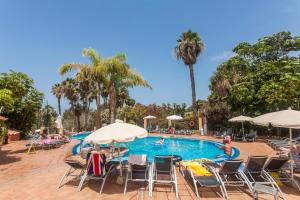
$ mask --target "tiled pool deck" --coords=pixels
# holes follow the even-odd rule
[[[27,155],[25,152],[25,147],[26,141],[18,141],[1,147],[0,156],[0,200],[90,200],[94,199],[121,200],[127,200],[136,199],[143,193],[138,193],[138,185],[130,184],[127,195],[123,195],[124,185],[117,185],[114,177],[109,178],[107,183],[104,187],[102,195],[99,195],[100,185],[98,181],[91,181],[83,188],[81,192],[76,192],[76,185],[78,182],[65,184],[62,188],[57,189],[58,183],[61,177],[67,168],[63,161],[64,157],[70,152],[72,147],[77,141],[73,141],[66,145],[56,149],[48,150],[40,150],[35,153]],[[240,158],[245,159],[250,155],[275,155],[274,151],[264,143],[257,142],[253,143],[233,142],[233,145],[240,149]],[[162,200],[175,199],[175,195],[168,186],[156,186],[152,198],[148,198],[148,192],[144,191],[144,199]],[[183,177],[178,172],[179,199],[184,200],[193,199],[197,199],[193,190]],[[246,189],[233,187],[228,189],[229,198],[233,200],[249,200],[253,198]],[[300,199],[300,192],[288,186],[281,187],[287,200],[295,200]],[[200,188],[201,199],[209,200],[220,199],[214,189],[205,188]],[[260,195],[258,199],[274,199],[269,195]],[[206,139],[216,140],[211,137],[200,137]],[[200,138],[199,136],[190,136],[188,137]]]

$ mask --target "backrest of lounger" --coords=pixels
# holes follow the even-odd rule
[[[128,161],[131,167],[131,169],[133,173],[138,172],[145,171],[147,169],[148,163],[147,159],[147,155],[135,155],[131,154],[128,159]]]
[[[83,169],[83,165],[79,162],[74,160],[65,160],[65,163],[74,168],[75,169]]]
[[[237,173],[240,167],[243,162],[243,160],[225,160],[221,167],[219,171],[219,173],[226,174],[233,174]]]
[[[138,165],[147,165],[147,155],[145,154],[138,155],[136,154],[131,154],[130,156],[129,154],[128,160],[129,164]]]
[[[266,170],[271,172],[278,171],[284,166],[284,164],[288,162],[289,158],[283,157],[282,158],[278,157],[272,157],[272,159],[271,157],[265,166],[265,168]]]
[[[266,162],[268,157],[266,156],[249,156],[245,167],[245,171],[252,172],[260,172],[262,171],[264,166]]]
[[[155,168],[157,171],[164,172],[170,172],[172,168],[173,164],[173,157],[171,156],[155,156],[154,158]]]

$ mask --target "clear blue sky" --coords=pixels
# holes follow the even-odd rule
[[[0,72],[5,72],[11,69],[27,73],[34,79],[36,87],[45,93],[46,100],[52,105],[56,106],[56,99],[50,92],[51,86],[65,78],[58,75],[58,69],[61,64],[72,61],[77,62],[89,62],[86,58],[82,57],[82,49],[86,47],[93,47],[104,57],[110,56],[119,52],[125,52],[128,57],[128,63],[143,75],[153,86],[153,90],[138,88],[131,90],[131,94],[137,101],[145,104],[166,102],[191,103],[191,94],[188,70],[181,61],[177,61],[173,52],[177,39],[181,33],[189,28],[199,33],[206,46],[195,67],[196,86],[197,97],[204,100],[209,94],[209,80],[218,65],[232,55],[231,50],[236,44],[243,41],[254,42],[260,37],[281,31],[290,31],[295,35],[300,35],[300,0],[253,0],[249,1],[233,0],[208,0],[204,1],[154,0],[103,1],[55,0],[42,1],[38,0],[0,0]],[[69,105],[63,102],[63,110]]]

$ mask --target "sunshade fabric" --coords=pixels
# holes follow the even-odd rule
[[[127,142],[132,141],[136,138],[142,138],[147,136],[148,134],[147,130],[138,126],[132,124],[124,123],[114,123],[107,126],[103,127],[99,129],[87,136],[84,140],[84,142],[92,144],[109,144],[115,142]]]
[[[156,117],[151,115],[149,115],[143,118],[144,119],[156,119]]]
[[[227,121],[231,122],[243,122],[250,121],[253,119],[251,117],[240,115],[240,116],[232,118]]]
[[[258,125],[265,126],[269,126],[269,124],[274,127],[289,128],[296,129],[300,129],[300,111],[292,110],[293,109],[289,109],[287,110],[279,111],[266,114],[253,118],[252,118],[251,122]]]
[[[172,115],[165,118],[168,120],[181,120],[184,119],[180,116],[174,115]]]

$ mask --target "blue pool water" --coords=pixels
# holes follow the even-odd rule
[[[122,143],[121,146],[129,148],[129,151],[122,157],[126,158],[130,154],[146,154],[151,161],[155,155],[177,155],[181,156],[185,160],[189,160],[193,159],[202,158],[215,159],[216,155],[222,154],[224,152],[219,149],[214,145],[221,144],[213,141],[193,139],[181,138],[165,138],[165,141],[163,145],[154,145],[155,141],[159,141],[160,137],[148,136],[148,137],[137,139],[134,141],[126,143]],[[73,138],[82,141],[86,136],[91,133],[82,133],[73,136]],[[239,157],[239,150],[233,147],[233,158]],[[75,154],[80,152],[80,144],[74,147],[73,152]],[[84,147],[88,144],[83,144]]]

